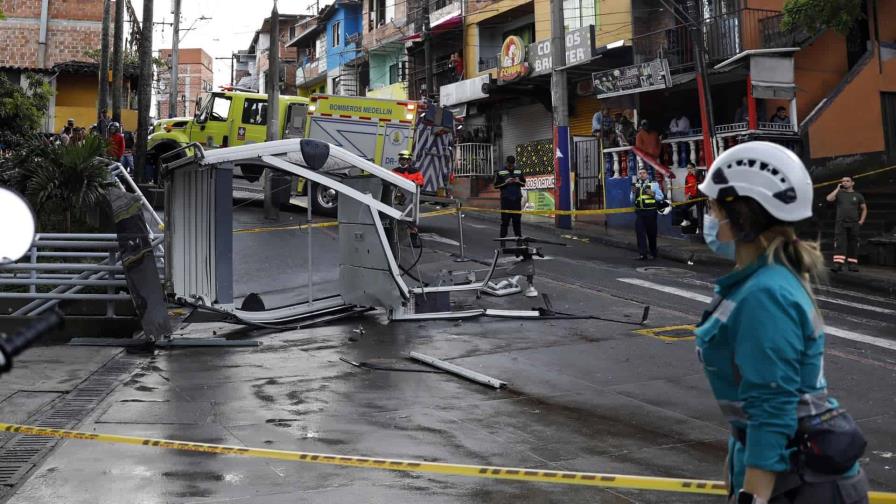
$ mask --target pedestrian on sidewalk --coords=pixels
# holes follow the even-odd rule
[[[866,219],[868,209],[864,197],[854,190],[854,182],[852,178],[847,176],[842,178],[840,183],[831,193],[827,195],[826,200],[831,203],[836,202],[835,237],[835,250],[833,258],[834,265],[831,269],[834,273],[841,272],[844,262],[848,262],[849,271],[858,272],[858,259],[857,255],[859,232]]]
[[[828,393],[823,364],[824,325],[809,283],[823,275],[824,261],[817,244],[797,239],[793,223],[812,217],[812,180],[800,159],[785,147],[768,142],[753,141],[736,145],[717,158],[699,189],[711,199],[706,234],[708,245],[715,241],[734,249],[735,270],[717,280],[716,297],[695,331],[697,351],[714,394],[731,427],[726,468],[730,502],[760,504],[826,503],[831,504],[867,503],[868,480],[858,464],[866,443],[854,421]],[[757,161],[768,167],[765,171],[752,168]]]
[[[111,122],[108,116],[108,111],[106,108],[102,108],[100,116],[96,126],[98,135],[104,138],[108,138],[109,133],[108,129]]]
[[[505,167],[495,173],[494,182],[494,187],[500,190],[500,209],[514,211],[514,213],[501,212],[500,238],[506,238],[509,225],[512,221],[514,235],[518,238],[522,236],[521,231],[521,214],[516,212],[522,211],[522,189],[526,183],[525,176],[517,171],[515,167],[515,156],[507,156]]]
[[[122,158],[125,150],[125,140],[123,135],[120,130],[120,124],[117,122],[111,122],[108,128],[108,146],[107,153],[115,162],[120,163],[122,162]]]
[[[649,180],[648,172],[643,168],[638,171],[638,179],[633,183],[630,197],[635,209],[636,218],[635,229],[639,253],[638,260],[646,260],[648,256],[648,245],[651,259],[657,259],[657,212],[658,202],[664,200],[664,196],[658,184]]]

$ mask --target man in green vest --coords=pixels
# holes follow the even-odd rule
[[[635,228],[639,252],[638,260],[647,260],[649,251],[650,259],[657,259],[657,207],[659,202],[664,200],[664,196],[657,182],[650,182],[648,172],[642,168],[638,172],[638,179],[632,184],[631,201],[635,208],[636,220]]]

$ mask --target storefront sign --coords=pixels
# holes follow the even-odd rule
[[[528,190],[553,189],[555,185],[555,177],[552,173],[551,175],[536,175],[528,176],[526,179],[525,189]]]
[[[670,87],[671,82],[667,60],[663,58],[640,64],[592,74],[595,90],[598,98],[622,95]]]
[[[552,173],[551,175],[534,175],[526,177],[526,184],[524,188],[525,201],[523,206],[525,210],[550,211],[556,209],[554,195],[555,177]]]
[[[587,61],[593,57],[594,47],[594,29],[593,24],[585,27],[567,32],[565,37],[566,53],[566,66]],[[553,68],[552,63],[551,40],[547,39],[530,45],[528,51],[528,61],[532,70],[531,77],[550,73]]]
[[[498,56],[499,60],[498,79],[500,83],[506,83],[515,81],[529,74],[529,66],[525,59],[525,53],[526,49],[521,38],[517,36],[509,36],[504,41],[501,51]]]

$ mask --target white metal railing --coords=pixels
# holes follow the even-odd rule
[[[740,122],[728,124],[716,125],[715,130],[717,134],[745,131],[749,129],[749,123],[745,122]]]
[[[114,302],[130,299],[119,252],[118,235],[111,234],[42,233],[36,235],[34,243],[24,259],[16,263],[0,266],[0,284],[6,291],[0,293],[0,299],[22,300],[30,302],[17,310],[11,315],[22,316],[36,316],[64,300],[101,301],[106,303],[106,316],[114,316]],[[150,242],[154,249],[159,248],[164,239],[163,235],[155,235]],[[80,293],[85,287],[106,289],[104,293]],[[15,288],[27,287],[27,292],[8,292],[10,287]],[[39,292],[40,286],[56,286],[48,292]]]
[[[783,123],[763,122],[759,122],[757,127],[761,130],[775,131],[780,132],[795,133],[795,129],[791,123]]]
[[[494,148],[491,144],[481,143],[464,143],[456,145],[455,176],[491,176],[494,172]]]

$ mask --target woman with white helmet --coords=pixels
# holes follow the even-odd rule
[[[747,142],[727,150],[714,162],[699,189],[709,198],[710,213],[705,222],[704,235],[712,250],[737,262],[734,271],[718,279],[715,297],[697,329],[697,350],[714,395],[731,426],[726,473],[732,503],[806,504],[813,503],[847,504],[867,502],[867,480],[857,462],[865,447],[865,439],[850,416],[827,393],[823,362],[824,326],[809,285],[820,276],[825,266],[817,244],[798,240],[792,224],[812,216],[813,183],[802,162],[793,152],[779,145],[766,142]]]

